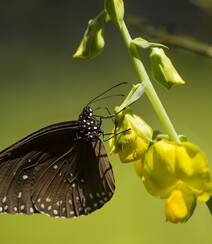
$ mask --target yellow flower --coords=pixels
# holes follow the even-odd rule
[[[115,120],[115,126],[113,130],[114,136],[109,142],[110,144],[111,152],[118,153],[121,161],[124,162],[129,162],[139,160],[142,156],[147,150],[151,141],[153,132],[151,127],[144,122],[140,117],[136,115],[128,108],[121,112],[118,106],[115,110],[117,114]]]
[[[212,192],[212,183],[211,174],[208,166],[208,162],[204,154],[199,147],[189,142],[182,142],[178,144],[174,142],[164,140],[160,140],[152,145],[144,156],[143,165],[142,180],[148,192],[154,196],[164,199],[167,199],[165,211],[167,220],[174,222],[184,222],[191,216],[193,207],[195,204],[196,200],[207,202]]]

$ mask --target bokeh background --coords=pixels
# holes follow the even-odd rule
[[[102,9],[103,1],[96,0],[88,1],[73,1],[25,0],[15,1],[9,0],[0,3],[0,123],[0,148],[2,149],[30,133],[44,126],[60,121],[76,119],[82,108],[89,99],[118,82],[128,81],[129,85],[119,88],[117,92],[127,94],[131,86],[137,79],[125,48],[119,34],[112,25],[106,26],[106,47],[104,53],[92,61],[72,60],[72,54],[77,47],[86,26],[88,19],[93,17]],[[18,216],[0,215],[0,244],[41,244],[45,243],[57,244],[62,243],[89,244],[98,243],[105,244],[180,243],[207,244],[212,243],[212,236],[211,232],[212,218],[206,206],[202,203],[198,206],[192,218],[185,224],[174,225],[166,222],[163,214],[164,208],[163,201],[155,199],[146,192],[136,174],[132,164],[125,165],[120,163],[119,159],[115,156],[110,156],[116,180],[116,191],[112,200],[101,209],[88,216],[69,220],[50,218],[44,215],[24,216]],[[172,48],[168,53],[181,74],[187,82],[185,86],[173,89],[168,92],[158,84],[154,84],[165,106],[179,133],[187,135],[192,141],[201,146],[207,154],[212,168],[211,132],[212,118],[212,60],[181,49]],[[210,6],[211,1],[188,1],[184,0],[172,1],[164,1],[131,0],[126,2],[127,14],[138,17],[147,19],[149,23],[166,29],[171,32],[185,34],[210,43],[212,39],[212,26]],[[134,106],[134,110],[141,115],[152,127],[163,130],[148,100],[144,97]],[[122,102],[118,97],[103,102],[111,109]],[[113,124],[108,120],[104,125],[104,130],[109,133]],[[131,32],[137,36],[136,28],[131,27]],[[148,66],[148,55],[144,52],[144,58]]]

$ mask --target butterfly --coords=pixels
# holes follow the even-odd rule
[[[0,213],[17,214],[23,214],[44,213],[54,217],[59,217],[70,218],[88,214],[100,208],[112,198],[115,188],[115,182],[111,165],[100,136],[104,133],[101,128],[101,121],[95,116],[91,107],[86,105],[79,116],[78,120],[58,123],[46,127],[35,132],[0,152]],[[116,86],[116,85],[92,100],[89,104]]]

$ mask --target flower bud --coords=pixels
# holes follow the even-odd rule
[[[105,44],[104,37],[104,21],[105,15],[102,14],[102,15],[97,16],[97,18],[89,21],[88,26],[85,32],[82,40],[77,50],[73,56],[74,58],[91,59],[95,57],[101,53],[104,48]]]
[[[166,201],[165,206],[165,212],[166,220],[171,222],[173,223],[186,222],[191,216],[196,206],[196,198],[192,191],[185,187],[185,188],[173,190],[172,192]]]
[[[136,115],[128,108],[119,113],[120,109],[118,106],[115,110],[117,114],[115,120],[115,128],[113,129],[114,137],[110,140],[110,144],[111,152],[118,153],[122,162],[128,162],[135,161],[141,158],[142,156],[147,150],[151,141],[153,132],[151,127],[144,122],[140,117]]]
[[[174,85],[178,85],[185,84],[184,80],[181,77],[173,65],[171,61],[166,55],[163,49],[159,48],[152,48],[152,51],[150,55],[151,60],[152,72],[154,79],[164,86],[169,89]]]
[[[112,21],[114,21],[114,23],[118,24],[123,20],[124,16],[124,4],[123,0],[105,0],[105,8],[108,14]]]

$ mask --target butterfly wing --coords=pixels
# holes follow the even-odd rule
[[[74,146],[62,156],[54,161],[50,164],[46,162],[37,166],[37,175],[34,187],[35,189],[33,195],[33,201],[37,210],[51,216],[60,217],[71,217],[89,214],[97,209],[102,207],[112,197],[115,187],[112,169],[102,142],[97,137],[96,141],[78,140]]]
[[[20,213],[31,214],[36,211],[32,202],[32,195],[35,178],[35,170],[36,166],[44,162],[49,162],[58,158],[71,148],[74,143],[73,138],[75,138],[78,125],[77,121],[70,121],[52,125],[42,129],[28,136],[4,150],[0,154],[0,213]]]
[[[98,137],[95,141],[83,140],[77,140],[77,132],[79,129],[78,122],[65,122],[49,126],[34,133],[11,146],[0,153],[0,212],[11,213],[20,213],[31,214],[34,212],[46,213],[51,216],[72,217],[87,214],[101,207],[112,197],[115,187],[112,169],[103,145]]]

